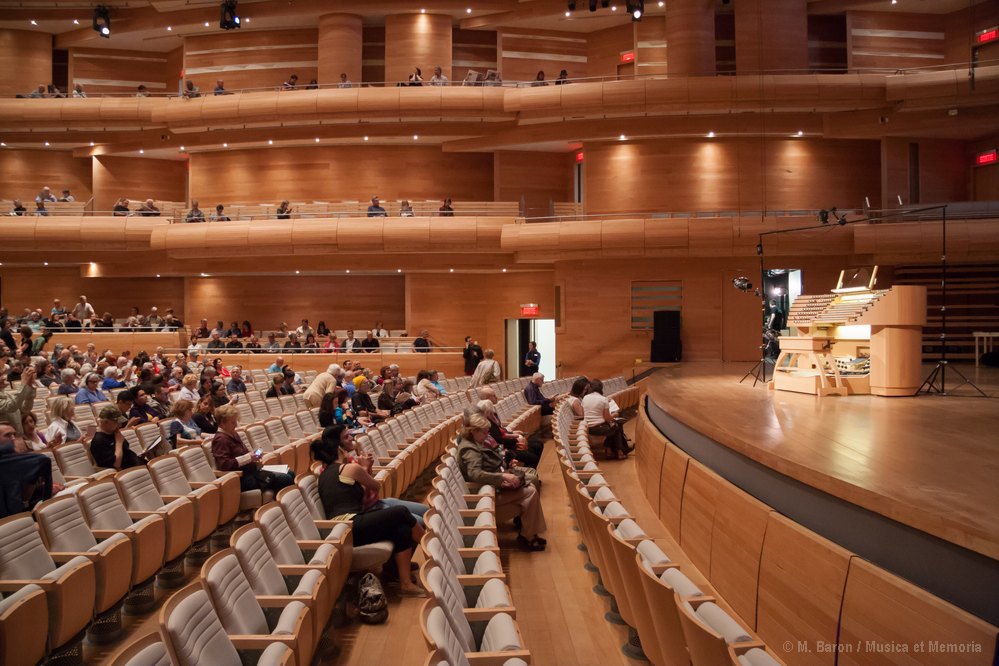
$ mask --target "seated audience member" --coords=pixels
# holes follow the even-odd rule
[[[570,83],[567,77],[567,69],[561,69],[558,76],[555,81],[555,85],[561,85]]]
[[[199,87],[195,86],[191,80],[186,80],[184,90],[183,97],[188,99],[197,98],[201,96]]]
[[[155,204],[153,199],[149,198],[137,209],[138,215],[146,217],[157,217],[161,215],[160,209]]]
[[[262,348],[258,338],[254,335],[250,334],[248,341],[244,346],[244,349],[250,351],[250,353],[261,353],[264,351]]]
[[[0,361],[0,423],[7,423],[13,428],[16,434],[20,435],[22,431],[22,417],[31,411],[36,393],[35,382],[37,374],[33,366],[27,367],[21,374],[22,387],[15,392],[6,392],[9,368]],[[72,402],[68,400],[72,407]]]
[[[531,445],[523,434],[508,431],[503,427],[496,410],[495,403],[490,399],[484,398],[475,405],[490,423],[490,437],[503,447],[505,451],[505,460],[508,467],[524,466],[536,469],[543,450],[543,444]]]
[[[415,213],[412,206],[408,200],[403,200],[400,205],[400,217],[414,217]]]
[[[313,456],[326,466],[319,478],[319,492],[326,514],[334,519],[351,521],[353,526],[353,543],[357,546],[388,540],[392,542],[395,565],[399,573],[400,591],[404,596],[426,597],[425,591],[410,579],[412,556],[424,532],[412,513],[405,506],[385,506],[376,508],[365,499],[376,499],[380,485],[370,474],[373,462],[371,456],[363,456],[358,463],[349,461],[354,454],[354,444],[350,430],[340,424],[325,429],[321,439],[312,444]]]
[[[324,320],[320,320],[317,324],[315,332],[317,336],[328,337],[331,333],[331,332]]]
[[[185,400],[190,401],[192,405],[197,403],[201,396],[197,389],[198,385],[198,377],[193,374],[188,374],[183,377],[182,383],[182,387],[178,392],[178,400]]]
[[[335,333],[331,332],[326,342],[323,346],[323,348],[327,353],[331,353],[340,352],[341,342],[337,337]]]
[[[229,353],[241,353],[243,350],[243,346],[239,339],[236,335],[230,335],[229,340],[225,346],[226,352]]]
[[[100,318],[94,321],[93,326],[94,328],[98,328],[107,331],[114,331],[115,327],[114,319],[110,312],[104,312]]]
[[[238,338],[242,337],[242,329],[237,321],[233,321],[225,331],[223,335],[228,338],[234,336]]]
[[[44,202],[36,202],[36,207],[35,216],[49,216],[50,214],[46,207]]]
[[[541,536],[547,529],[539,495],[535,486],[526,480],[525,473],[518,467],[508,468],[501,447],[489,434],[490,422],[483,414],[476,412],[468,416],[464,427],[460,432],[457,455],[462,474],[466,481],[473,484],[493,486],[496,490],[496,507],[514,505],[518,506],[521,523],[518,543],[527,550],[540,551],[545,549],[547,541]]]
[[[157,423],[163,415],[151,405],[149,403],[149,397],[147,391],[142,387],[138,387],[134,389],[132,406],[129,412],[129,416],[138,424],[150,422]]]
[[[53,488],[51,466],[51,459],[40,453],[16,453],[16,432],[14,427],[7,423],[0,423],[0,518],[18,514],[32,509],[35,504],[52,496]]]
[[[64,368],[60,374],[61,382],[58,386],[57,391],[57,395],[74,395],[80,390],[77,384],[78,380],[78,376],[76,370],[69,368]]]
[[[57,200],[60,202],[75,202],[75,198],[71,193],[69,189],[62,189],[62,196]]]
[[[194,408],[197,403],[184,399],[179,399],[172,407],[170,415],[174,420],[170,424],[168,437],[171,449],[175,449],[179,446],[192,445],[201,445],[204,441],[201,435],[201,429],[195,422],[193,418]],[[206,396],[209,400],[212,396]]]
[[[185,222],[192,223],[196,223],[205,222],[205,217],[203,211],[200,210],[198,200],[192,200],[191,205],[192,206],[185,218]]]
[[[300,380],[296,373],[289,367],[284,367],[283,372],[284,382],[280,390],[283,395],[294,395],[297,391],[296,385]]]
[[[337,88],[342,89],[347,89],[352,88],[352,82],[348,78],[346,73],[341,73],[339,83],[337,84]]]
[[[275,398],[285,394],[284,391],[285,380],[283,372],[270,374],[271,384],[265,395],[266,398]]]
[[[58,87],[53,84],[47,84],[47,96],[50,98],[65,98],[66,96]]]
[[[430,380],[430,371],[421,368],[416,377],[416,385],[414,389],[414,393],[421,403],[426,403],[441,397],[439,390]]]
[[[260,456],[248,449],[237,432],[239,411],[234,405],[227,405],[215,409],[215,417],[219,430],[212,439],[212,453],[216,463],[216,468],[221,471],[241,471],[240,486],[241,491],[255,490],[276,491],[293,484],[293,470],[286,474],[260,470]]]
[[[421,330],[420,335],[413,341],[413,348],[414,352],[426,353],[431,351],[432,343],[430,342],[428,330]]]
[[[134,404],[134,399],[135,391],[129,389],[125,389],[118,392],[115,398],[115,407],[128,419],[124,426],[129,429],[140,422],[140,418],[130,415]]]
[[[350,427],[356,426],[356,419],[350,408],[348,394],[342,387],[334,387],[332,391],[323,395],[319,408],[317,419],[322,428],[337,424],[346,424]]]
[[[395,397],[401,388],[402,382],[392,378],[383,379],[381,390],[378,396],[377,405],[378,409],[391,413],[395,404]]]
[[[179,329],[184,325],[175,317],[173,313],[168,312],[163,320],[163,330],[168,331],[173,331]]]
[[[546,86],[549,84],[545,80],[545,74],[543,70],[539,70],[536,76],[535,81],[530,85],[533,87]]]
[[[370,395],[371,382],[363,377],[359,377],[360,381],[356,383],[356,389],[355,393],[351,399],[351,406],[353,411],[357,417],[370,419],[373,422],[380,422],[391,415],[390,410],[381,410],[377,409]]]
[[[12,208],[9,214],[11,216],[24,216],[27,212],[27,210],[21,201],[15,198],[12,202]]]
[[[254,335],[254,330],[251,324],[248,320],[244,320],[240,328],[241,333],[241,337],[249,337]]]
[[[367,209],[367,217],[387,217],[387,214],[385,210],[380,204],[379,197],[376,195],[371,198],[371,204]]]
[[[58,378],[55,373],[55,365],[47,360],[41,360],[36,365],[36,369],[38,377],[38,381],[47,388],[54,384],[58,387]],[[23,372],[22,374],[22,381],[23,379]]]
[[[454,215],[454,211],[452,205],[452,200],[450,197],[445,199],[438,211],[440,216],[445,217],[450,217]]]
[[[282,87],[283,90],[296,90],[298,85],[298,78],[297,74],[291,74],[287,81],[283,82]]]
[[[33,413],[29,412],[22,416],[22,433],[20,437],[22,444],[22,448],[27,451],[40,451],[48,448],[47,441],[43,433],[39,432],[37,428],[37,420]]]
[[[58,200],[52,192],[50,186],[44,186],[40,191],[38,195],[36,195],[35,200],[36,203],[40,202],[45,203],[52,203]]]
[[[245,383],[242,379],[242,366],[236,365],[230,370],[230,378],[226,385],[226,389],[229,394],[245,393],[247,388]]]
[[[210,395],[202,397],[199,402],[194,413],[193,418],[195,423],[200,429],[202,433],[209,434],[215,434],[218,430],[215,414],[216,404],[214,397]]]
[[[290,332],[287,340],[283,346],[283,349],[293,352],[301,351],[302,347],[297,332]]]
[[[283,372],[284,364],[284,360],[283,356],[278,355],[275,359],[273,363],[266,369],[266,374],[271,375],[277,373]]]
[[[629,445],[620,424],[616,421],[615,416],[610,410],[610,401],[602,395],[602,381],[594,379],[590,383],[590,393],[584,396],[582,400],[585,421],[589,433],[597,435],[604,435],[605,454],[609,458],[625,459],[627,455],[632,449]]]
[[[39,84],[36,89],[27,95],[27,97],[32,98],[43,98],[47,97],[45,84]]]
[[[140,98],[149,97],[150,94],[146,86],[142,84],[137,86],[137,91],[134,97]]]
[[[231,400],[225,388],[225,382],[221,381],[213,381],[206,396],[212,398],[215,406],[218,407],[234,402],[238,401],[238,395],[234,395]]]
[[[116,200],[112,210],[114,216],[128,216],[130,211],[129,206],[130,202],[126,197],[121,197]]]
[[[215,327],[211,331],[212,335],[213,334],[217,333],[221,339],[221,337],[228,337],[228,332],[229,328],[226,326],[222,320],[217,320]]]
[[[224,207],[221,203],[216,205],[215,212],[211,214],[209,221],[212,222],[229,222],[230,218],[224,214]]]
[[[106,406],[100,412],[98,418],[98,429],[91,441],[90,451],[95,463],[98,467],[109,468],[119,470],[145,465],[146,461],[132,451],[120,430],[127,423],[127,419],[116,406]]]
[[[375,338],[384,338],[389,336],[389,332],[385,329],[381,321],[377,321],[375,325],[371,332]]]
[[[146,319],[147,325],[151,330],[155,331],[161,329],[163,324],[163,319],[158,313],[158,307],[153,306],[149,314]],[[157,349],[159,355],[163,352],[162,348]]]
[[[79,389],[75,394],[75,404],[93,404],[101,402],[106,402],[109,400],[100,388],[101,377],[97,373],[91,372],[86,375],[84,379],[84,386]]]
[[[422,72],[420,68],[416,67],[410,75],[408,79],[408,84],[411,86],[423,86],[423,81]]]
[[[441,383],[439,377],[439,370],[433,369],[429,371],[430,375],[429,379],[432,385],[437,388],[441,396],[448,395],[446,390]]]
[[[231,377],[231,374],[227,367],[226,368],[223,361],[220,357],[214,359],[211,364],[211,369],[213,372],[213,376],[226,381]]]
[[[355,338],[353,330],[347,330],[347,337],[342,342],[340,350],[345,353],[358,352],[362,349],[361,341]]]
[[[373,331],[369,330],[364,340],[360,341],[360,347],[367,352],[373,352],[380,348],[380,343],[378,339],[373,336]]]
[[[75,407],[73,401],[67,396],[58,396],[51,404],[49,409],[50,413],[49,425],[44,432],[45,438],[51,448],[64,443],[68,443],[84,441],[84,433],[75,423]]]
[[[276,218],[280,220],[286,220],[290,219],[293,209],[290,205],[289,200],[283,200],[279,205],[276,211]]]
[[[498,382],[502,380],[502,370],[499,362],[494,359],[494,351],[491,349],[486,349],[483,353],[483,359],[477,365],[472,375],[470,383],[470,387],[476,387]]]
[[[589,380],[585,377],[579,377],[573,383],[570,390],[568,398],[568,403],[573,413],[574,417],[580,419],[584,418],[584,411],[582,405],[582,399],[589,390]]]
[[[449,81],[448,77],[443,74],[441,66],[439,65],[434,67],[434,72],[429,82],[429,85],[434,86],[447,86]]]
[[[279,326],[276,332],[277,337],[282,338],[288,338],[288,326],[286,322],[282,322]]]
[[[401,413],[418,405],[419,401],[413,393],[415,387],[413,381],[409,379],[404,379],[401,384],[394,398],[394,403],[391,411],[393,415]]]
[[[202,319],[200,325],[194,332],[192,335],[192,338],[197,339],[210,337],[211,331],[208,327],[207,319]]]
[[[233,94],[226,90],[224,86],[224,81],[221,79],[217,79],[213,93],[214,96]]]
[[[87,98],[87,95],[83,88],[81,84],[77,83],[73,87],[72,97],[75,98],[83,98],[83,99]]]
[[[312,79],[306,87],[306,90],[318,90],[320,86],[319,85],[317,79]]]
[[[304,337],[310,334],[314,334],[315,330],[310,326],[308,319],[302,319],[301,324],[295,331],[300,337]]]
[[[316,337],[313,333],[309,333],[306,337],[305,343],[304,343],[302,348],[304,352],[309,353],[317,353],[319,349],[319,346],[317,342]]]
[[[544,397],[541,391],[541,387],[544,383],[544,374],[537,372],[532,375],[531,381],[526,385],[524,390],[525,398],[528,404],[541,406],[541,416],[551,416],[554,412],[551,399]]]

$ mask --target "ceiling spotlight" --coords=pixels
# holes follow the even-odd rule
[[[796,133],[796,136],[801,137],[802,137],[804,133],[802,132],[804,131],[800,130]]]
[[[273,140],[268,140],[268,145],[273,145]]]
[[[299,269],[298,271],[297,269],[295,272],[296,275],[299,275],[300,273]]]
[[[94,147],[95,143],[92,141],[89,143],[90,147]]]
[[[425,8],[421,8],[420,12],[422,13],[420,14],[424,14],[426,13],[426,9]]]
[[[239,29],[241,23],[236,8],[237,4],[237,0],[223,0],[220,6],[220,21],[219,25],[221,29],[226,30]]]
[[[368,136],[364,136],[363,139],[364,141],[368,141],[369,139],[369,137]]]
[[[401,273],[403,269],[399,268],[397,269],[397,273]]]
[[[48,147],[50,146],[50,142],[46,141],[44,142],[44,146]]]
[[[139,152],[140,154],[144,154],[144,149],[140,149]]]
[[[246,17],[243,21],[248,24],[250,21],[250,17]]]
[[[614,4],[611,8],[611,10],[616,12],[617,10],[617,6],[615,5]]]
[[[160,274],[156,274],[156,278],[160,278],[161,276]]]
[[[319,143],[320,142],[320,138],[318,137],[316,137],[315,140],[316,143]]]
[[[569,11],[565,11],[564,14],[565,17],[569,17],[571,16],[571,12]]]
[[[449,270],[450,273],[453,273],[454,271],[453,267],[452,269],[451,267]]]
[[[172,31],[172,26],[167,26],[166,29],[168,31]]]
[[[620,134],[618,138],[619,138],[620,141],[624,141],[627,138],[625,134]]]
[[[38,25],[36,20],[32,19],[31,18],[30,23],[32,26],[36,26]]]
[[[74,25],[79,25],[79,21],[78,19],[74,19],[73,22]]]
[[[351,271],[350,269],[346,269],[345,273],[346,272],[348,275]]]
[[[104,38],[109,38],[111,33],[111,27],[110,8],[103,5],[96,5],[93,11],[92,28]]]
[[[413,139],[414,141],[419,139],[419,136],[414,134],[413,137]]]
[[[45,261],[44,263],[43,261],[43,266],[48,266],[49,264],[49,262]]]
[[[660,8],[664,7],[665,3],[663,0],[659,0],[658,5]]]
[[[472,13],[472,9],[471,8],[467,8],[466,11],[467,14],[471,14]]]
[[[179,148],[180,153],[185,151],[185,146],[181,145]]]
[[[224,142],[223,145],[224,148],[228,148],[228,143],[226,142]]]
[[[628,13],[631,14],[633,21],[640,21],[644,12],[644,0],[626,0],[626,8]]]
[[[708,138],[713,138],[716,136],[714,132],[712,131],[708,131],[710,132],[706,135],[707,137]]]
[[[6,147],[7,144],[4,142],[0,142],[0,147]]]
[[[199,274],[201,275],[199,276],[203,277],[207,277],[207,274],[203,272]]]
[[[208,27],[210,27],[210,23],[206,21],[203,25],[207,28]]]
[[[507,271],[506,267],[505,269],[504,267],[502,270],[503,273],[506,273]]]

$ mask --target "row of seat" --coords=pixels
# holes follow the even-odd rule
[[[568,404],[563,402],[557,408],[553,432],[557,444],[562,475],[590,561],[601,577],[595,591],[613,596],[611,616],[629,626],[629,643],[623,648],[625,653],[637,657],[645,656],[654,664],[692,664],[696,666],[718,666],[727,662],[745,666],[773,666],[781,663],[750,630],[744,627],[723,601],[692,568],[676,563],[679,553],[673,552],[672,557],[644,531],[628,512],[602,474],[592,455],[585,424],[576,420]]]
[[[913,652],[921,645],[970,646],[960,656],[941,648],[916,655],[920,664],[993,664],[996,658],[999,629],[800,525],[736,486],[665,438],[642,410],[637,424],[636,448],[639,483],[666,529],[692,563],[728,603],[741,620],[781,658],[791,663],[840,664],[878,664],[887,662],[882,646]],[[807,646],[813,650],[807,654],[798,646]],[[813,648],[817,646],[828,646],[822,653]]]

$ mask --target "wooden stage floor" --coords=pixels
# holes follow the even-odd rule
[[[967,386],[952,395],[889,398],[870,396],[823,397],[752,387],[752,378],[741,384],[739,379],[751,365],[687,362],[658,370],[645,381],[649,399],[689,427],[762,464],[820,490],[989,557],[999,560],[999,398],[999,370],[962,365],[957,367],[992,398],[973,397]],[[957,377],[948,372],[948,391]]]

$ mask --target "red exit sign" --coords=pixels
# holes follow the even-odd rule
[[[979,166],[993,164],[997,162],[997,149],[993,149],[978,154],[976,157],[976,165]]]
[[[977,34],[976,41],[977,44],[985,44],[999,39],[999,27],[991,27]]]
[[[631,63],[635,61],[635,55],[634,51],[629,51],[627,52],[622,52],[620,55],[620,63]]]
[[[520,312],[521,316],[537,316],[539,313],[539,304],[522,304],[520,308]]]

